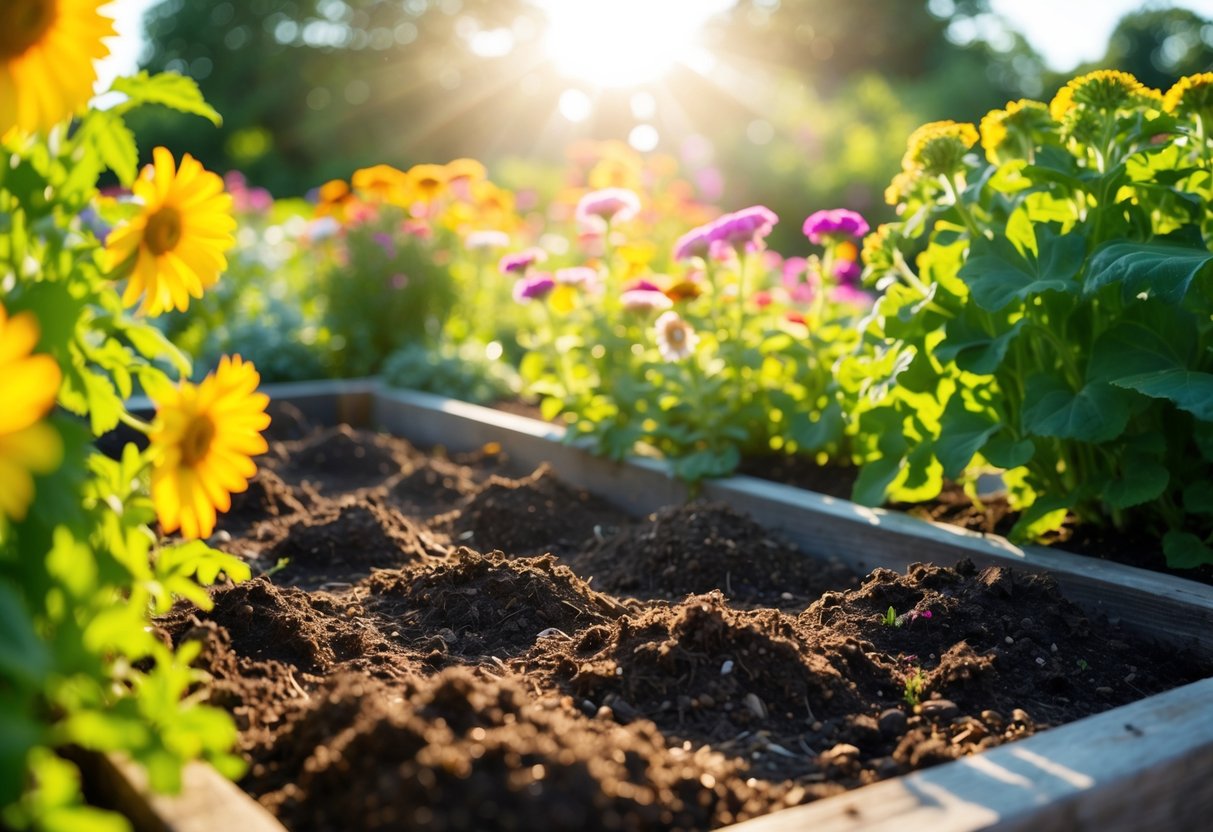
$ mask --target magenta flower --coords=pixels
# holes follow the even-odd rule
[[[830,289],[830,298],[833,302],[866,309],[871,308],[874,302],[873,296],[857,287],[845,284],[840,284]]]
[[[673,250],[673,256],[676,261],[682,261],[697,257],[706,257],[710,249],[712,224],[710,223],[691,230],[678,239]]]
[[[816,292],[820,290],[820,280],[816,271],[808,269],[808,262],[805,258],[793,257],[784,261],[781,278],[784,287],[793,302],[806,305],[812,302]]]
[[[598,273],[595,269],[585,266],[576,266],[559,269],[555,272],[555,280],[561,284],[588,287],[598,282]]]
[[[518,279],[513,288],[513,298],[519,303],[525,304],[537,299],[543,299],[555,288],[556,282],[549,273],[537,273],[531,276]]]
[[[729,246],[739,251],[756,248],[761,240],[769,235],[774,226],[778,221],[778,216],[765,206],[756,205],[722,216],[712,223],[709,237],[711,242]]]
[[[656,284],[649,280],[640,278],[627,285],[624,289],[624,292],[639,290],[648,291],[655,291],[660,292],[661,288]]]
[[[869,225],[861,215],[848,209],[819,210],[806,219],[803,226],[803,232],[813,244],[819,244],[831,237],[844,237],[861,238],[869,232]]]
[[[395,258],[397,252],[395,240],[390,234],[383,232],[377,232],[372,235],[373,242],[378,245],[388,258]]]
[[[673,301],[661,291],[646,289],[634,289],[622,292],[620,298],[623,309],[630,312],[650,313],[656,311],[663,311],[669,309],[673,306]]]
[[[853,287],[857,285],[862,270],[859,264],[852,260],[839,260],[834,265],[833,272],[834,276],[841,284]]]
[[[523,273],[533,265],[547,260],[547,254],[543,249],[532,247],[521,251],[503,256],[499,263],[499,269],[502,274]]]
[[[635,216],[640,211],[640,202],[638,196],[632,191],[621,188],[609,188],[591,192],[583,196],[576,207],[575,216],[579,223],[594,225],[619,221],[625,221]]]

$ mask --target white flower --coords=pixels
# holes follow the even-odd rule
[[[699,339],[692,326],[680,317],[677,312],[672,310],[664,313],[657,319],[655,326],[655,335],[658,348],[663,358],[668,361],[678,361],[689,357],[693,354]]]
[[[465,248],[471,250],[495,248],[507,248],[510,244],[510,239],[507,233],[497,230],[482,230],[469,232],[464,241]]]

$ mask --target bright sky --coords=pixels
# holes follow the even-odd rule
[[[1073,69],[1077,64],[1100,57],[1117,20],[1125,13],[1146,5],[1139,0],[991,0],[992,8],[1007,18],[1045,58],[1050,66],[1061,71]],[[132,71],[136,66],[141,43],[141,18],[143,11],[158,0],[112,0],[109,7],[116,17],[119,36],[113,43],[112,56],[100,66],[101,78],[98,88],[103,90],[115,75]],[[1176,0],[1172,4],[1153,0],[1156,5],[1172,5],[1190,9],[1213,19],[1213,0]]]

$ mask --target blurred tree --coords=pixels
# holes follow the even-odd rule
[[[1189,9],[1163,8],[1130,13],[1120,20],[1111,36],[1105,57],[1096,64],[1100,68],[1115,68],[1130,72],[1145,84],[1165,91],[1180,77],[1213,69],[1213,23]]]

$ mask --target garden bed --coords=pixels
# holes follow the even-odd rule
[[[1064,602],[1051,579],[1034,576],[1034,552],[988,556],[968,538],[897,537],[920,522],[872,511],[869,534],[830,528],[829,515],[869,517],[843,501],[781,495],[762,484],[705,502],[683,506],[681,488],[648,465],[616,467],[545,439],[531,426],[494,415],[479,427],[468,405],[349,386],[286,389],[291,401],[314,413],[367,415],[427,445],[441,439],[453,455],[425,455],[403,441],[340,429],[309,435],[280,397],[278,428],[294,439],[276,446],[262,473],[224,521],[228,547],[271,575],[219,592],[211,616],[178,615],[163,623],[173,640],[201,639],[217,702],[235,713],[252,767],[244,785],[295,828],[452,828],[705,828],[726,825],[956,758],[962,762],[869,787],[897,791],[901,828],[914,828],[913,812],[982,806],[985,820],[1035,814],[1078,794],[1080,804],[1143,764],[1157,774],[1209,756],[1213,738],[1194,715],[1209,682],[1148,696],[1208,674],[1200,657],[1150,649],[1127,630],[1149,631],[1149,604],[1163,617],[1210,613],[1206,589],[1159,575],[1170,601],[1107,565],[1089,576],[1070,568],[1062,586],[1087,588],[1088,613],[1118,612],[1126,631]],[[795,828],[803,811],[864,829],[867,799],[855,815],[832,799],[755,822]],[[966,755],[1144,697],[1149,698],[1006,748],[1015,755],[1000,790],[989,779],[1009,758]],[[957,565],[880,569],[858,586],[846,567],[905,566],[912,560],[956,561]],[[781,532],[833,549],[834,562],[805,558]],[[920,669],[925,691],[919,710],[906,705],[904,688]],[[1114,766],[1103,752],[1074,758],[1077,749],[1109,742],[1120,750]],[[779,530],[761,526],[740,510],[779,519]],[[880,623],[889,606],[906,618],[900,627]],[[599,482],[598,497],[569,486]],[[559,475],[531,460],[555,460]],[[658,502],[673,506],[646,517]]]

